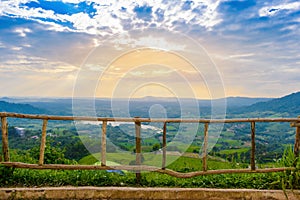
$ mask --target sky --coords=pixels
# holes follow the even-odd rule
[[[257,0],[200,0],[184,1],[150,0],[146,1],[116,0],[60,0],[0,0],[0,84],[1,96],[82,97],[118,97],[127,98],[149,96],[171,97],[216,98],[231,96],[266,97],[280,97],[299,90],[300,72],[300,2],[296,0]]]

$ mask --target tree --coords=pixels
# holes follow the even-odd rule
[[[161,147],[162,146],[158,143],[154,144],[152,147],[152,151],[158,151]]]
[[[47,143],[45,148],[44,157],[44,163],[47,164],[73,164],[76,162],[65,158],[64,151],[58,147],[54,147]],[[40,152],[40,147],[38,146],[36,146],[30,150],[29,151],[30,154],[34,159],[39,160]]]

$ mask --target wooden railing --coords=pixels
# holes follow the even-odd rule
[[[286,167],[274,168],[256,169],[255,164],[255,127],[256,123],[265,122],[286,122],[291,124],[289,125],[296,128],[294,148],[294,152],[295,156],[299,157],[300,143],[300,117],[296,118],[254,118],[232,119],[178,119],[170,118],[166,119],[156,118],[113,118],[91,117],[65,116],[56,116],[34,115],[0,112],[2,132],[2,151],[4,162],[1,162],[2,165],[10,167],[36,169],[56,169],[79,170],[130,170],[136,172],[137,180],[140,180],[140,171],[155,171],[161,173],[168,174],[175,177],[184,178],[188,178],[202,175],[215,174],[238,173],[259,173],[278,172],[288,170],[295,170],[295,167]],[[46,140],[46,134],[47,124],[49,120],[61,120],[84,121],[102,121],[102,127],[101,158],[101,165],[73,165],[51,164],[44,164],[44,155]],[[209,125],[213,123],[251,123],[251,146],[250,169],[232,169],[208,170],[207,161],[208,135]],[[167,129],[166,127],[167,123],[200,123],[204,124],[204,139],[202,165],[202,171],[199,171],[184,173],[177,172],[166,168],[167,152]],[[38,164],[32,164],[16,162],[10,162],[7,125],[7,118],[22,118],[43,120],[40,150],[40,155]],[[136,140],[136,165],[106,166],[106,132],[107,122],[131,122],[135,124]],[[162,164],[161,168],[158,167],[142,165],[141,158],[141,122],[159,122],[163,123],[162,151]]]

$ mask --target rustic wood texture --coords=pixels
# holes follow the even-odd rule
[[[255,143],[256,145],[255,140],[255,122],[251,122],[251,158],[250,163],[251,161],[250,165],[251,163],[251,170],[255,170],[256,166],[255,165],[255,152],[256,151],[255,147],[256,149],[255,145],[256,147]]]
[[[136,141],[136,165],[140,166],[142,161],[141,156],[141,122],[135,122]],[[141,174],[139,170],[137,171],[136,172],[136,180],[137,184],[140,184],[141,176]]]
[[[204,172],[207,171],[207,156],[208,140],[208,131],[209,125],[210,124],[206,123],[204,125],[204,138],[203,153],[202,163],[203,165],[202,167]]]
[[[166,134],[166,125],[168,124],[164,123],[163,130],[163,141],[162,148],[163,152],[162,159],[162,169],[166,169],[166,164],[167,154],[166,156],[167,148],[167,144],[166,137],[167,139]]]
[[[26,118],[31,119],[38,119],[59,120],[63,120],[86,121],[107,121],[130,122],[157,122],[188,123],[228,123],[251,122],[291,122],[289,123],[296,122],[300,122],[300,118],[249,118],[227,119],[182,119],[176,118],[178,119],[172,118],[173,119],[167,118],[169,119],[155,118],[108,118],[100,117],[70,116],[58,116],[38,115],[20,114],[16,113],[12,113],[0,112],[0,117]]]
[[[5,163],[6,162],[10,161],[9,151],[8,134],[7,118],[5,117],[1,117],[2,136],[2,148],[4,159]]]
[[[300,122],[291,122],[290,125],[292,127],[300,127]]]
[[[44,163],[44,156],[46,144],[46,136],[47,126],[48,120],[44,119],[43,121],[42,132],[41,142],[40,149],[39,161],[39,165],[43,165]]]
[[[296,129],[295,139],[294,148],[294,154],[299,160],[300,145],[300,126],[297,126]],[[300,116],[298,117],[299,119],[300,117]],[[295,163],[296,165],[296,162]]]
[[[107,125],[107,121],[103,121],[102,126],[102,133],[101,148],[101,166],[106,166],[106,135]]]
[[[41,170],[45,169],[62,170],[125,170],[138,172],[143,171],[154,171],[159,173],[166,174],[179,178],[190,178],[203,175],[222,174],[245,173],[261,173],[280,172],[284,171],[291,170],[291,171],[297,169],[294,167],[269,168],[263,169],[257,169],[254,171],[250,169],[229,169],[215,170],[203,171],[199,171],[184,173],[178,172],[168,169],[164,170],[160,168],[151,166],[137,165],[130,165],[112,166],[90,165],[73,165],[51,164],[47,164],[41,165],[35,164],[31,164],[16,162],[2,162],[1,164],[8,167],[20,168],[33,169],[37,169]]]

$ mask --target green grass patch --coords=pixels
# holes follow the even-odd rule
[[[180,156],[176,156],[168,155],[167,158],[167,168],[176,171],[180,172],[184,172],[201,171],[202,169],[202,158],[196,158]],[[113,162],[120,164],[126,165],[134,163],[135,159],[135,154],[119,153],[107,153],[107,160]],[[244,165],[237,165],[234,163],[218,161],[214,159],[208,159],[208,169],[223,169],[240,168]],[[147,154],[143,154],[143,164],[146,165],[161,167],[162,163],[162,154],[145,153]],[[99,161],[96,158],[100,160],[101,154],[97,153],[92,155],[87,156],[79,160],[79,164],[86,165],[92,165]]]
[[[234,149],[222,150],[218,153],[223,154],[229,155],[237,153],[238,154],[245,153],[249,151],[251,149],[249,148],[243,148],[239,149]]]
[[[223,132],[222,132],[221,136],[224,137],[224,136],[227,137],[234,137],[235,135],[235,133],[227,131]]]
[[[96,186],[100,187],[105,186],[136,186],[135,173],[124,173],[126,174],[111,173],[104,171],[98,171],[94,170],[90,171],[74,170],[76,171],[60,170],[38,170],[16,169],[12,172],[6,173],[6,176],[0,176],[0,187],[45,187],[50,186],[54,187],[67,186]],[[142,178],[139,186],[144,187],[170,187],[193,188],[242,188],[265,189],[282,189],[281,179],[285,177],[284,173],[258,174],[234,174],[214,175],[202,176],[186,179],[177,178],[153,172],[146,173],[142,173]],[[292,189],[300,189],[298,185]]]
[[[187,179],[181,179],[153,172],[142,172],[142,177],[140,185],[136,185],[135,173],[127,171],[123,173],[110,172],[98,170],[41,170],[17,169],[5,167],[0,165],[0,187],[42,187],[53,186],[57,187],[62,186],[130,186],[153,187],[188,187],[192,188],[196,187],[209,188],[241,188],[264,189],[300,189],[300,160],[295,157],[293,152],[293,148],[289,145],[286,149],[282,158],[276,164],[277,167],[283,166],[288,167],[295,166],[297,170],[277,173],[268,173],[262,174],[258,173],[242,174],[232,174],[210,175],[200,176]],[[182,157],[168,155],[167,159],[174,159],[166,168],[183,173],[202,170],[202,162],[201,158]],[[135,154],[125,153],[107,153],[108,164],[117,165],[118,163],[135,161]],[[244,168],[249,164],[239,164],[208,159],[208,170],[223,169],[229,169]],[[145,165],[161,165],[162,154],[144,154]],[[100,153],[92,155],[80,159],[80,164],[95,164],[100,158]],[[244,148],[239,151],[245,151],[250,149]]]
[[[242,142],[237,140],[226,139],[222,139],[219,141],[224,142],[231,146],[241,146],[242,144]]]

